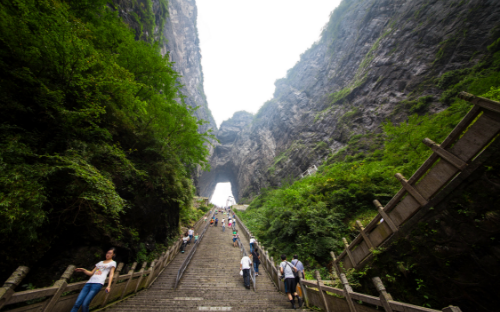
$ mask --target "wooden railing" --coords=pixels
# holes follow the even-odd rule
[[[63,295],[83,289],[86,281],[79,282],[68,284],[68,280],[73,273],[75,266],[70,264],[64,273],[61,277],[53,286],[31,290],[15,292],[16,288],[29,271],[29,267],[20,266],[4,284],[0,291],[0,311],[3,307],[25,303],[22,307],[9,310],[9,312],[41,311],[46,312],[66,312],[71,310],[79,293]],[[104,307],[109,303],[115,301],[120,300],[129,295],[134,294],[141,290],[147,289],[163,271],[166,266],[172,261],[179,251],[182,243],[181,238],[166,251],[162,253],[159,258],[152,261],[148,266],[148,262],[143,263],[140,270],[136,272],[137,263],[135,261],[127,273],[120,275],[125,263],[119,263],[115,271],[110,293],[105,293],[105,286],[92,301],[90,308]],[[203,218],[195,223],[195,230],[202,226]],[[33,301],[37,301],[37,303],[28,304]],[[109,278],[107,278],[105,284],[107,285]]]
[[[493,141],[500,132],[500,103],[484,98],[474,96],[461,91],[459,97],[474,104],[472,108],[456,127],[440,145],[427,138],[422,141],[432,149],[433,153],[414,174],[408,181],[400,172],[394,175],[402,184],[400,191],[383,207],[378,200],[373,201],[379,213],[364,229],[359,221],[356,222],[361,233],[349,244],[344,237],[345,250],[341,253],[336,261],[337,264],[342,263],[344,268],[360,268],[371,254],[372,249],[380,246],[386,242],[420,210],[436,205],[443,197],[437,194],[454,179],[460,176],[477,156]]]
[[[453,306],[446,307],[441,310],[436,310],[405,303],[394,301],[378,277],[373,278],[373,282],[380,295],[379,297],[358,293],[353,291],[345,275],[334,260],[334,279],[338,279],[343,286],[343,289],[327,286],[320,280],[319,271],[315,271],[316,281],[304,280],[301,279],[298,288],[299,295],[302,295],[308,307],[318,307],[328,312],[338,311],[359,312],[374,312],[381,311],[370,307],[369,305],[382,307],[387,312],[397,311],[408,312],[461,312],[460,308]],[[284,281],[280,279],[280,272],[273,259],[261,244],[257,242],[257,248],[261,257],[261,264],[265,269],[273,282],[279,291],[285,292]],[[236,217],[240,231],[250,240],[251,233],[238,216]],[[336,260],[332,251],[331,256]]]

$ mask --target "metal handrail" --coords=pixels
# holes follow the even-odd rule
[[[256,291],[256,282],[255,271],[253,266],[253,262],[252,260],[252,264],[250,267],[251,272],[250,276],[252,283],[254,291]],[[237,241],[240,248],[240,256],[241,258],[244,256],[248,256],[248,254],[246,250],[241,242],[241,241],[238,237]]]
[[[184,272],[188,266],[193,256],[196,251],[197,247],[201,241],[205,234],[207,230],[210,223],[211,222],[207,222],[204,229],[198,239],[194,244],[193,247],[188,254],[186,258],[183,262],[179,270],[178,271],[174,288],[175,291],[177,287],[180,280],[181,279]],[[210,215],[214,213],[213,209]]]

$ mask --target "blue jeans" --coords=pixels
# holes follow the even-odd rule
[[[258,263],[254,262],[253,265],[254,266],[254,270],[257,274],[259,272],[259,268],[258,270],[260,263]]]
[[[223,223],[222,228],[222,232],[226,231],[225,230],[225,225]]]
[[[78,312],[78,311],[81,305],[83,312],[87,312],[89,311],[89,307],[93,299],[99,292],[103,286],[102,284],[98,283],[86,283],[80,293],[71,311],[72,312]]]

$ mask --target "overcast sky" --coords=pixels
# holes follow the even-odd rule
[[[322,28],[328,21],[330,12],[339,5],[340,0],[255,0],[251,1],[237,0],[197,0],[198,14],[198,28],[202,58],[202,64],[204,76],[204,87],[210,109],[218,126],[238,111],[245,110],[255,114],[265,101],[271,99],[275,88],[274,83],[277,79],[284,77],[286,73],[299,59],[300,55],[319,39]],[[211,201],[219,205],[224,205],[227,198],[231,194],[229,185],[219,185]]]

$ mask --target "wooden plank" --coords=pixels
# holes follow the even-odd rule
[[[315,272],[315,276],[317,280],[317,286],[322,299],[324,304],[325,310],[326,312],[330,312],[330,310],[327,302],[325,296],[324,292],[322,291],[322,287],[320,281],[320,276],[319,271],[316,270]]]
[[[436,164],[415,186],[416,191],[427,199],[431,198],[451,180],[456,174],[460,172],[457,168],[445,161],[439,160]]]
[[[374,200],[373,203],[377,208],[379,213],[382,217],[383,218],[385,223],[387,223],[392,232],[396,232],[398,229],[397,227],[389,216],[386,212],[384,208],[378,200]],[[373,244],[376,245],[378,244]]]
[[[357,245],[355,249],[351,251],[351,253],[353,257],[355,262],[358,263],[364,259],[366,255],[370,253],[370,250],[364,241],[361,242],[361,243]],[[352,248],[352,244],[351,243],[350,248]]]
[[[138,293],[137,292],[143,279],[144,272],[146,265],[147,267],[147,262],[144,262],[141,269],[138,273],[139,273],[139,280],[138,278],[136,286],[134,292],[134,293]]]
[[[21,291],[23,292],[17,292],[13,294],[7,304],[9,305],[12,304],[22,302],[29,300],[36,299],[44,297],[51,296],[58,290],[58,287],[53,286],[31,290]],[[83,284],[80,288],[80,289],[83,288]]]
[[[431,148],[431,149],[443,159],[461,171],[464,170],[467,165],[467,163],[463,161],[459,158],[458,157],[442,148],[441,146],[430,139],[429,138],[425,138],[422,142]]]
[[[407,196],[388,214],[394,222],[400,226],[409,218],[418,211],[421,206],[412,196]],[[378,244],[374,244],[378,246]]]
[[[345,250],[347,254],[349,259],[350,259],[352,265],[355,266],[356,264],[356,263],[353,257],[349,248],[349,245],[346,239],[347,238],[342,238],[343,242],[345,246]]]
[[[391,230],[386,222],[381,222],[377,228],[368,235],[373,244],[378,247],[382,242],[390,236],[392,235],[392,231]]]
[[[123,299],[126,294],[128,287],[132,279],[132,276],[134,272],[137,265],[137,262],[134,262],[127,275],[129,276],[128,280],[124,289],[121,295],[120,300]]]
[[[362,225],[360,220],[358,220],[357,219],[356,224],[360,231],[360,233],[364,240],[368,249],[373,249],[374,247],[367,235],[366,235],[364,227]]]
[[[475,96],[469,93],[463,91],[459,93],[458,97],[461,99],[471,102],[475,105],[479,106],[487,110],[489,110],[495,112],[500,113],[500,103],[487,98]]]

